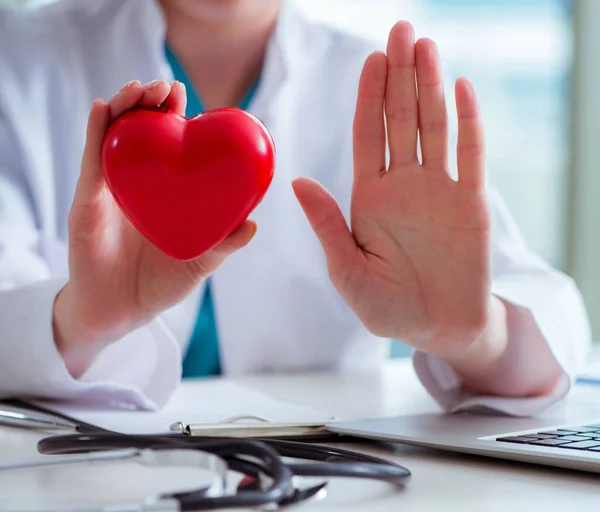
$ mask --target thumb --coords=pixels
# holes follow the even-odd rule
[[[110,122],[110,107],[100,100],[95,100],[90,111],[87,128],[85,145],[81,165],[81,169],[69,217],[69,225],[70,239],[75,240],[79,234],[89,234],[99,227],[102,229],[102,209],[98,208],[105,185],[105,181],[102,168],[101,153],[102,144],[104,135]]]
[[[247,220],[239,226],[239,227],[220,243],[208,252],[186,263],[191,270],[194,276],[205,278],[214,272],[223,262],[228,256],[248,245],[255,235],[257,231],[257,226],[255,221]]]
[[[299,178],[292,183],[295,194],[310,224],[321,244],[325,253],[330,274],[336,274],[341,271],[348,270],[358,249],[357,245],[349,229],[338,204],[334,197],[319,183],[309,178]]]
[[[88,120],[86,135],[86,141],[82,159],[81,171],[77,187],[76,196],[77,200],[85,204],[93,201],[102,192],[105,183],[102,168],[102,147],[103,139],[110,122],[110,109],[108,105],[100,100],[95,100],[92,105]]]
[[[241,249],[250,243],[250,242],[254,237],[257,231],[257,225],[255,221],[247,220],[243,223],[224,240],[213,249],[214,252],[225,256]]]
[[[178,81],[174,81],[171,85],[171,89],[169,94],[163,103],[164,106],[174,111],[181,116],[185,116],[186,112],[186,106],[187,102],[186,89],[185,85],[183,83]]]

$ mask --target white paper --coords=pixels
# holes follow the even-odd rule
[[[600,357],[595,357],[589,361],[577,377],[588,379],[596,379],[600,381]]]
[[[63,404],[37,402],[44,408],[62,413],[75,419],[115,432],[131,434],[161,434],[169,432],[170,425],[179,422],[190,424],[213,424],[222,422],[232,417],[242,415],[252,415],[266,418],[273,422],[290,423],[319,422],[327,423],[333,421],[333,417],[317,410],[275,399],[266,394],[239,384],[223,381],[212,381],[193,381],[182,383],[174,393],[169,402],[159,411],[149,411],[102,409],[97,405]]]
[[[600,384],[600,346],[595,344],[590,355],[590,356],[585,365],[582,369],[577,376],[579,380],[580,379],[587,383],[595,383]]]

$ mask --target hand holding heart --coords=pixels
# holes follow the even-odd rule
[[[227,256],[248,244],[257,229],[253,221],[245,221],[228,237],[211,250],[190,261],[180,261],[165,254],[138,231],[124,215],[107,188],[102,168],[101,153],[103,140],[110,125],[118,116],[135,107],[154,107],[161,105],[183,115],[185,108],[185,90],[181,83],[158,82],[143,86],[136,81],[127,85],[107,103],[96,100],[91,110],[80,176],[69,218],[69,253],[70,281],[57,297],[54,312],[54,327],[56,342],[71,372],[77,375],[85,370],[104,346],[150,320],[157,314],[177,303],[194,290],[202,280],[216,269]]]

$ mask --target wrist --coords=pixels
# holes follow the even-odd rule
[[[499,371],[504,371],[506,355],[508,351],[509,340],[507,322],[507,311],[504,302],[495,296],[491,296],[489,301],[488,320],[485,328],[481,334],[470,343],[463,345],[463,349],[440,357],[453,367],[466,387],[481,389],[485,382],[490,382],[494,380],[494,375]]]
[[[124,335],[125,331],[118,335],[116,330],[98,326],[94,327],[92,322],[87,322],[81,307],[82,300],[78,298],[71,281],[58,293],[54,303],[52,325],[55,344],[69,371],[75,377],[79,377],[89,368],[99,354],[104,348]]]
[[[93,340],[88,340],[83,331],[77,327],[77,315],[75,309],[75,301],[73,300],[72,285],[69,283],[59,292],[54,302],[53,315],[53,331],[54,341],[57,348],[62,357],[69,372],[75,378],[80,377],[93,362],[99,350],[91,348],[99,344]]]

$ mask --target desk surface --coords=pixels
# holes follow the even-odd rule
[[[600,499],[600,481],[598,476],[482,458],[398,445],[370,443],[345,444],[344,447],[391,459],[408,467],[413,474],[412,480],[404,490],[399,491],[383,484],[350,480],[338,480],[330,482],[328,496],[323,500],[303,505],[297,510],[368,510],[372,512],[394,510],[417,510],[421,512],[456,511],[503,512],[524,504],[528,510],[559,511],[596,510]],[[241,382],[280,398],[322,409],[344,419],[437,411],[437,407],[421,386],[407,361],[395,361],[379,372],[336,375],[293,375],[244,378]],[[71,493],[80,493],[89,484],[82,473],[72,471],[59,478],[56,472],[50,473],[40,471],[33,479],[26,471],[0,477],[0,511],[6,510],[6,497],[26,493],[30,498],[45,495],[44,506],[52,510],[53,500],[47,498],[49,492],[59,498]],[[41,436],[36,433],[7,428],[0,428],[0,460],[26,456],[36,456],[36,442]],[[134,472],[124,476],[111,469],[98,467],[85,475],[109,486],[132,485],[135,478],[148,477]],[[177,483],[180,475],[161,473],[160,478],[169,490],[169,480]]]

